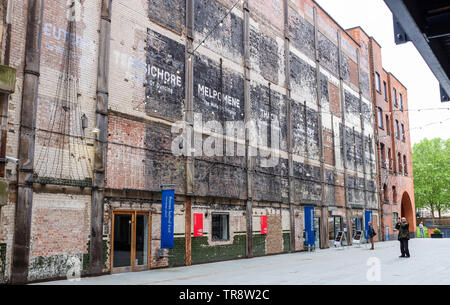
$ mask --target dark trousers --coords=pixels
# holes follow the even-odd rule
[[[409,257],[410,255],[408,247],[408,241],[410,240],[406,239],[400,239],[400,246],[401,254],[402,256],[406,256]]]

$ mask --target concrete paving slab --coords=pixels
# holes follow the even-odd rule
[[[375,250],[369,250],[367,245],[319,250],[310,253],[306,252],[276,255],[197,265],[188,267],[166,268],[139,272],[115,274],[88,278],[83,278],[79,281],[59,281],[39,283],[45,285],[187,285],[261,285],[348,284],[428,284],[432,285],[441,284],[450,284],[450,239],[411,239],[410,246],[411,258],[399,258],[400,252],[398,241],[375,243]]]

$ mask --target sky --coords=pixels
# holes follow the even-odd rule
[[[393,22],[392,13],[386,5],[383,0],[315,0],[325,10],[345,29],[357,26],[361,26],[368,35],[373,37],[382,47],[382,59],[384,69],[396,76],[407,89],[408,95],[409,118],[411,141],[411,146],[425,138],[431,139],[438,137],[445,139],[450,139],[450,103],[440,103],[439,83],[411,41],[405,44],[396,45],[394,41]]]

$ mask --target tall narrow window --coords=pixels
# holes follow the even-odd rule
[[[387,85],[385,81],[383,81],[384,96],[385,101],[388,101],[387,90]]]
[[[387,202],[389,201],[388,190],[388,188],[386,184],[384,184],[383,187],[384,201]]]
[[[376,72],[375,73],[376,89],[377,91],[381,93],[380,79],[380,75]]]
[[[386,115],[386,130],[388,135],[390,135],[390,122],[389,117],[390,116]]]
[[[395,120],[395,134],[396,138],[399,138],[399,124],[398,120]]]
[[[379,106],[378,109],[378,126],[379,128],[383,128],[383,117],[382,113],[383,113],[381,108]]]
[[[397,201],[397,194],[396,187],[394,186],[392,186],[393,200],[394,203],[398,202]]]
[[[386,167],[385,158],[385,145],[382,143],[380,143],[380,147],[381,161],[380,159],[381,163],[381,165],[384,169]]]
[[[402,164],[401,155],[399,152],[397,157],[398,161],[398,170],[401,174],[403,169],[402,167]]]
[[[405,135],[404,124],[401,124],[401,131],[402,141],[405,141]]]
[[[388,159],[389,169],[392,170],[392,159],[391,150],[392,149],[388,148]]]
[[[393,97],[394,105],[397,106],[397,92],[395,88],[393,88]]]
[[[399,97],[399,102],[401,111],[403,111],[403,106],[402,95],[400,92]]]
[[[406,155],[403,155],[403,159],[404,173],[406,175],[408,175],[407,162]]]

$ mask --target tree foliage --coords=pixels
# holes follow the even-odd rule
[[[416,208],[430,208],[434,216],[434,211],[438,211],[440,216],[442,212],[450,209],[450,140],[444,140],[436,138],[431,140],[425,139],[413,146],[413,151],[412,155],[413,163],[414,182],[415,194],[415,202]]]

